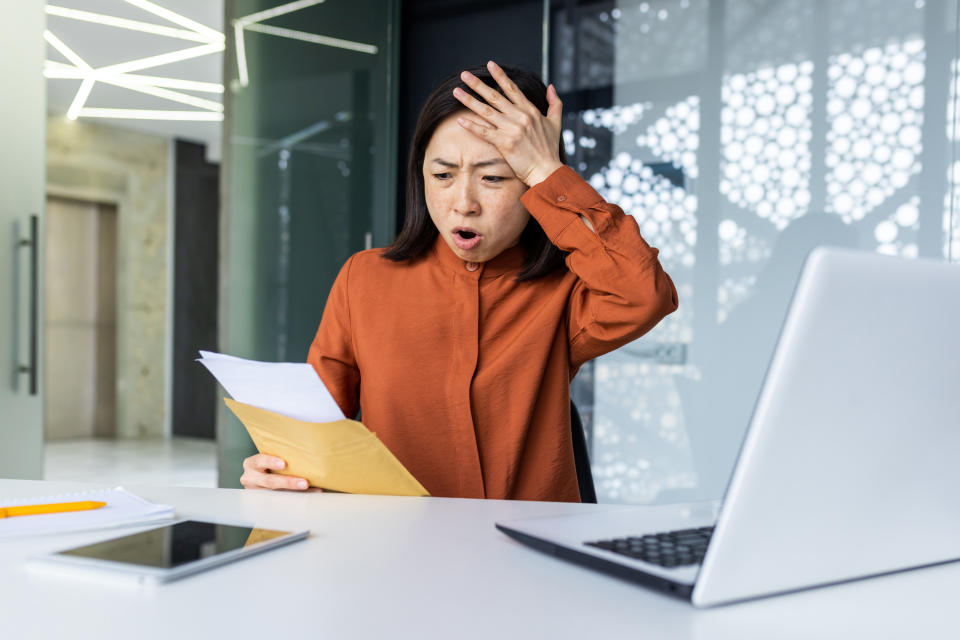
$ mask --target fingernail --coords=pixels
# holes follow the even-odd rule
[[[278,469],[283,469],[285,465],[284,461],[279,459],[275,459],[273,462],[273,468]]]
[[[298,480],[296,484],[297,488],[302,489],[306,489],[308,485],[306,481],[304,480]]]

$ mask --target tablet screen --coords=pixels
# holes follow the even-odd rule
[[[90,558],[141,566],[169,569],[245,547],[257,543],[288,535],[290,532],[196,521],[183,521],[171,525],[60,552],[56,555]]]

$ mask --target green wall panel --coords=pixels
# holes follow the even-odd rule
[[[341,265],[356,251],[389,243],[395,233],[396,173],[396,91],[398,0],[352,0],[348,2],[325,2],[254,21],[250,17],[284,3],[273,0],[238,0],[225,3],[228,46],[225,58],[225,112],[221,226],[220,349],[226,353],[266,361],[303,361],[319,322],[329,289]],[[241,425],[221,403],[218,413],[219,486],[240,486],[241,460],[256,451]],[[237,36],[236,24],[242,24],[242,44]]]

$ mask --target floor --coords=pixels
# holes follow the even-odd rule
[[[180,437],[167,439],[147,440],[123,440],[88,438],[58,440],[46,442],[44,474],[45,480],[95,482],[117,484],[142,484],[176,486],[217,487],[216,456],[216,443],[211,440]]]

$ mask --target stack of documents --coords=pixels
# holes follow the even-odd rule
[[[392,495],[425,496],[429,494],[376,436],[360,423],[346,418],[311,365],[304,363],[270,363],[253,361],[202,350],[200,361],[217,379],[234,400],[224,399],[227,405],[244,425],[259,451],[282,458],[287,464],[282,474],[306,478],[312,486],[341,492]]]
[[[145,524],[168,520],[174,516],[174,508],[168,505],[150,503],[120,487],[110,489],[94,490],[60,495],[36,496],[28,498],[8,500],[0,498],[0,507],[87,501],[105,502],[106,506],[90,510],[0,518],[0,537],[24,536],[57,533],[64,533]]]

